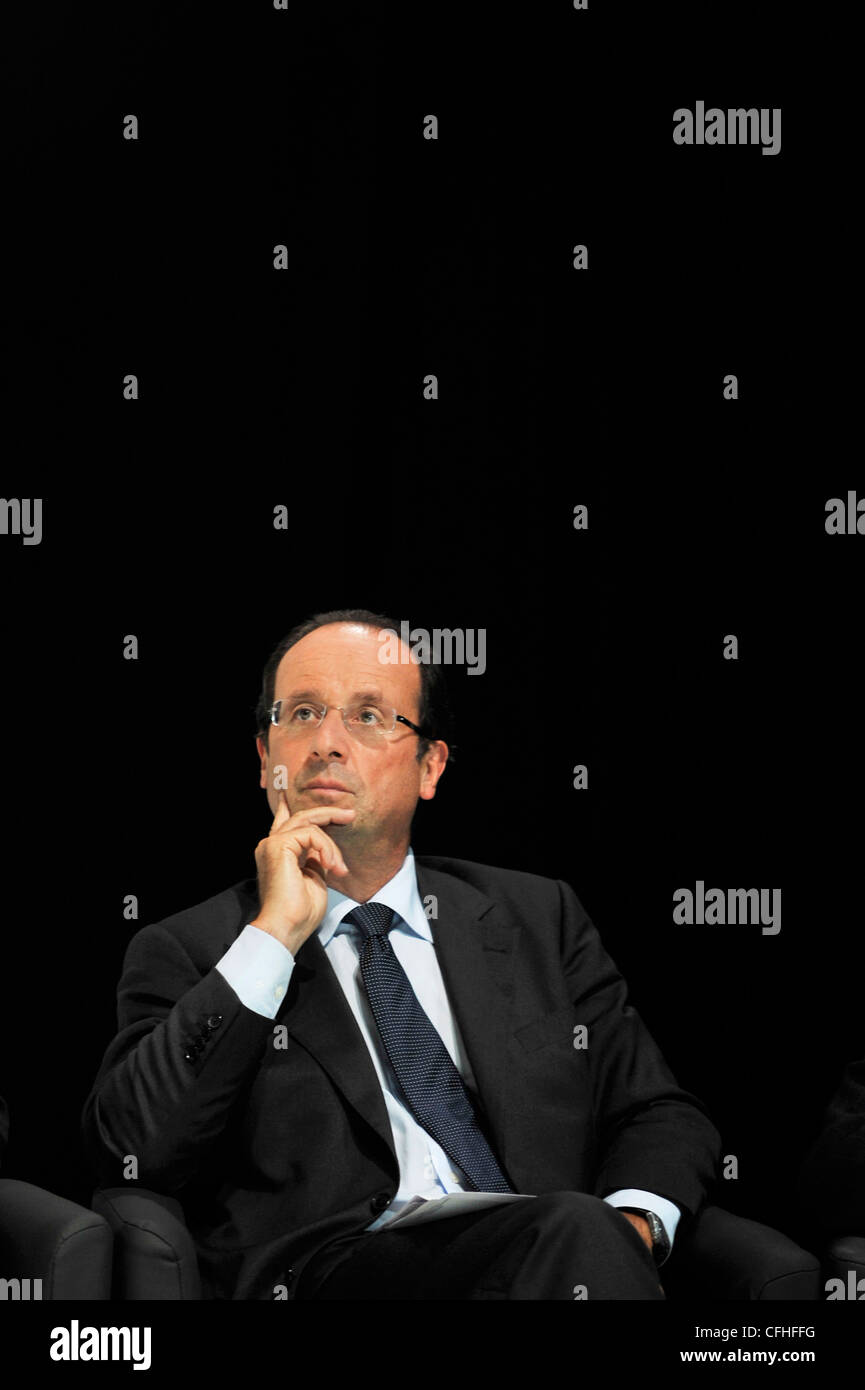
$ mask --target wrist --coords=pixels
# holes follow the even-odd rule
[[[261,914],[250,921],[250,925],[264,932],[277,940],[294,956],[302,943],[298,938],[296,932],[289,930],[267,918],[265,914]]]
[[[645,1209],[627,1206],[618,1208],[624,1213],[629,1213],[640,1218],[646,1224],[651,1240],[650,1246],[655,1262],[659,1266],[665,1263],[671,1252],[671,1243],[663,1223],[655,1212]]]

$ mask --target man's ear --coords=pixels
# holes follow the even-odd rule
[[[434,797],[437,784],[445,769],[449,755],[448,745],[442,740],[436,740],[422,759],[423,773],[419,794],[419,798],[428,800]]]
[[[267,774],[268,750],[261,736],[256,736],[256,746],[260,760],[261,767],[260,774],[260,788],[267,790],[268,785]]]

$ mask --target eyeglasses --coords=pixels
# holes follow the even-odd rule
[[[346,730],[353,736],[366,743],[378,742],[381,736],[393,732],[398,722],[406,725],[417,734],[424,737],[423,730],[392,708],[367,702],[356,702],[347,707],[332,707],[306,700],[291,701],[277,700],[270,709],[270,723],[278,727],[285,735],[294,736],[321,726],[330,707],[339,709]]]

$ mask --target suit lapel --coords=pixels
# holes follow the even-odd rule
[[[274,1021],[284,1025],[290,1035],[316,1059],[348,1101],[375,1131],[392,1154],[394,1170],[398,1172],[390,1121],[376,1071],[350,1006],[317,934],[313,932],[297,953],[288,990]],[[257,894],[252,893],[250,902],[244,906],[245,922],[251,921],[258,910]]]
[[[315,1057],[348,1101],[374,1129],[393,1155],[394,1169],[398,1171],[390,1121],[378,1077],[367,1047],[347,999],[317,934],[313,934],[298,951],[287,996],[277,1017],[287,1028],[290,1034]]]
[[[433,895],[435,915],[429,914],[435,947],[448,997],[463,1039],[476,1082],[478,1093],[503,1162],[507,1163],[507,1091],[514,943],[518,928],[504,923],[494,901],[456,876],[436,869],[417,859],[417,879],[422,901]]]
[[[501,921],[494,901],[466,882],[416,858],[418,889],[425,904],[432,898],[428,912],[436,952],[449,1000],[463,1039],[479,1094],[502,1160],[506,1164],[507,1068],[514,937],[517,929]],[[390,1151],[397,1170],[390,1122],[376,1071],[347,999],[316,933],[298,950],[288,992],[275,1020],[285,1025],[291,1036],[316,1058],[351,1105],[363,1116]]]

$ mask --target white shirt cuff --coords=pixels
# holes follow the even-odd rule
[[[275,937],[248,923],[228,950],[216,964],[217,969],[247,1008],[270,1019],[274,1018],[285,996],[294,966],[294,958],[289,950]]]
[[[677,1225],[682,1211],[672,1202],[648,1191],[637,1189],[622,1189],[607,1195],[603,1200],[614,1206],[630,1206],[652,1211],[657,1215],[663,1225],[672,1249]]]

